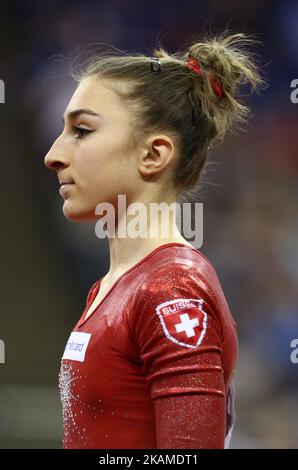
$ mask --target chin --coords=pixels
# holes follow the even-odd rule
[[[63,208],[63,213],[66,218],[71,221],[78,222],[91,222],[95,220],[97,220],[97,218],[94,212],[96,210],[88,210],[81,208],[77,207],[68,200],[67,199],[64,203]]]

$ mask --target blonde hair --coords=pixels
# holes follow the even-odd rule
[[[132,54],[103,53],[91,58],[81,73],[74,77],[79,81],[86,77],[93,76],[110,80],[112,88],[122,99],[133,117],[134,138],[136,142],[153,132],[166,131],[173,137],[178,154],[177,163],[174,169],[174,186],[179,192],[191,189],[198,181],[205,164],[211,144],[222,142],[227,130],[234,132],[241,122],[245,122],[251,112],[240,93],[240,86],[247,83],[250,87],[250,92],[258,91],[265,83],[259,73],[255,54],[248,49],[257,42],[254,38],[241,33],[231,34],[225,32],[210,38],[206,37],[188,46],[182,51],[170,54],[162,47],[153,50],[153,56],[159,60],[161,67],[160,72],[153,72],[151,68],[151,58],[139,53]],[[205,76],[200,76],[192,71],[187,64],[187,60],[192,58],[198,60]],[[219,80],[222,90],[222,96],[217,96],[211,83],[214,77]]]

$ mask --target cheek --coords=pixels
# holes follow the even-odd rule
[[[91,186],[97,182],[102,178],[109,165],[109,160],[105,158],[103,153],[99,152],[97,148],[91,148],[87,148],[76,155],[73,166],[75,175],[76,175],[78,186],[85,187],[86,185]]]
[[[74,169],[76,175],[79,183],[84,186],[88,184],[91,186],[98,184],[99,182],[109,184],[116,184],[119,178],[123,178],[123,170],[126,164],[128,157],[123,154],[123,145],[116,145],[105,147],[99,143],[97,145],[93,145],[76,155]]]
[[[126,194],[134,188],[136,181],[137,169],[131,167],[136,165],[136,161],[128,147],[127,134],[124,130],[118,129],[117,133],[113,132],[100,133],[94,140],[86,141],[77,152],[73,160],[74,174],[74,178],[77,177],[78,188],[81,196],[84,194],[84,199],[87,198],[90,203],[97,199],[98,194],[106,200],[114,198],[115,194]]]

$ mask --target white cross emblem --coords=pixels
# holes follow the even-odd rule
[[[161,303],[156,308],[156,312],[158,316],[165,334],[169,340],[181,346],[189,348],[196,348],[203,342],[207,327],[207,314],[202,307],[204,301],[202,298],[192,299],[180,298]],[[183,332],[185,334],[179,334]]]
[[[181,322],[181,323],[175,325],[176,331],[179,333],[183,331],[185,331],[188,338],[191,337],[195,336],[195,334],[194,327],[199,326],[199,322],[198,318],[196,318],[190,319],[189,315],[187,314],[181,314],[183,315],[179,315]]]

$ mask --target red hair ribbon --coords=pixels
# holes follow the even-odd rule
[[[188,58],[186,62],[190,70],[191,70],[196,73],[203,78],[205,74],[205,72],[201,67],[200,63],[199,62],[196,58]],[[222,85],[220,81],[217,77],[212,74],[207,76],[209,80],[210,80],[212,88],[214,92],[218,97],[222,97],[223,92],[222,87]]]
[[[212,75],[210,78],[212,88],[214,92],[218,97],[222,97],[223,92],[222,87],[222,85],[220,81],[217,76]]]
[[[187,61],[186,61],[189,68],[191,70],[199,75],[203,77],[204,76],[204,72],[201,67],[201,66],[198,60],[194,58],[188,58]]]

